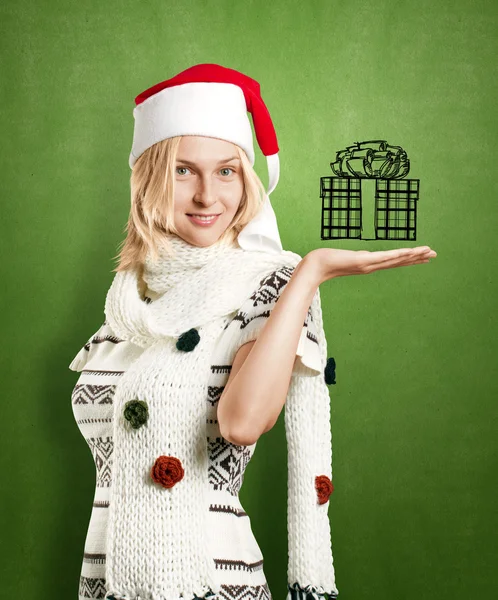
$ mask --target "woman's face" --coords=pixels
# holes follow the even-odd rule
[[[241,165],[235,145],[228,141],[202,136],[183,136],[178,149],[175,171],[174,222],[180,236],[193,245],[203,247],[210,246],[218,240],[232,222],[243,196],[244,186]],[[217,215],[212,221],[199,222],[189,215]]]

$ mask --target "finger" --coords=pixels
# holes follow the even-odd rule
[[[384,251],[379,253],[383,254],[387,253],[388,258],[384,258],[379,262],[370,263],[369,267],[373,267],[375,269],[386,268],[390,268],[398,266],[414,264],[418,262],[421,262],[426,259],[432,258],[437,255],[434,251],[427,247],[421,247],[417,248],[412,248],[396,249],[392,251]],[[428,248],[426,250],[422,248]]]
[[[410,257],[415,257],[426,252],[422,249],[429,247],[420,247],[416,248],[402,248],[385,251],[376,251],[369,254],[369,259],[372,259],[369,264],[374,266],[388,264],[394,261]]]
[[[433,258],[437,254],[428,246],[421,246],[414,248],[401,248],[385,251],[366,252],[365,257],[369,260],[368,264],[364,265],[364,272],[369,273],[379,270],[394,268],[402,266],[408,266],[424,262],[424,259]]]
[[[429,258],[419,257],[411,260],[401,261],[398,259],[393,259],[389,261],[383,263],[374,267],[372,271],[379,270],[402,267],[405,266],[411,266],[417,264],[426,263],[431,262]]]

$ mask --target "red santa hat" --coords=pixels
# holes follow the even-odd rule
[[[162,82],[158,83],[144,91],[135,98],[136,106],[133,111],[135,123],[132,149],[128,160],[131,169],[139,157],[147,148],[164,139],[182,135],[196,135],[218,138],[234,143],[244,150],[252,166],[255,162],[252,131],[247,112],[251,113],[256,137],[262,153],[266,156],[269,175],[268,188],[261,211],[239,232],[238,243],[244,249],[271,252],[281,252],[282,248],[276,217],[268,196],[276,187],[279,177],[279,165],[277,136],[269,112],[261,96],[259,83],[241,72],[215,64],[197,64]]]

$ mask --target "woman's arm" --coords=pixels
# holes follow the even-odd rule
[[[312,250],[298,263],[258,337],[254,342],[243,345],[237,352],[227,384],[220,398],[218,409],[218,419],[222,435],[230,442],[249,446],[274,425],[286,400],[300,335],[308,309],[311,305],[315,293],[320,284],[334,277],[369,274],[379,270],[426,263],[438,254],[428,246],[380,251],[356,251],[322,248]]]
[[[224,438],[233,443],[244,445],[252,445],[265,432],[273,427],[285,403],[302,328],[308,311],[320,283],[316,262],[307,254],[297,265],[279,297],[257,339],[241,346],[234,359],[229,379],[219,400],[217,413],[220,430]]]

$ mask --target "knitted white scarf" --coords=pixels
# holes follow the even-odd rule
[[[208,552],[205,528],[208,492],[205,396],[210,370],[211,353],[229,318],[257,288],[262,278],[283,265],[296,266],[301,259],[300,255],[285,251],[281,253],[248,252],[237,246],[217,244],[204,248],[194,246],[173,235],[168,235],[176,253],[173,259],[162,251],[158,262],[147,257],[143,276],[150,289],[162,296],[149,305],[140,297],[137,274],[132,271],[117,272],[107,295],[105,309],[106,319],[116,335],[146,349],[121,377],[114,394],[114,431],[113,474],[106,545],[106,597],[118,600],[173,600],[209,597],[219,591],[212,559]],[[308,596],[318,599],[325,591],[333,598],[336,592],[326,503],[320,506],[316,500],[315,477],[322,474],[331,478],[330,414],[328,389],[320,377],[292,377],[285,414],[289,456],[288,528],[289,532],[289,587],[288,600]],[[170,488],[159,485],[150,475],[160,455],[180,460],[183,470],[182,478]],[[134,400],[146,401],[148,408],[148,421],[143,426],[132,430],[123,415],[126,403]],[[182,351],[176,346],[179,336],[195,328],[200,338],[193,351]],[[312,309],[318,328],[322,330],[321,313],[318,293],[313,300]],[[326,361],[325,338],[320,343],[324,368]]]
[[[149,252],[146,257],[143,278],[149,289],[158,294],[162,294],[185,279],[189,275],[203,267],[210,261],[215,259],[224,252],[240,248],[236,241],[231,244],[227,241],[216,243],[206,247],[196,247],[186,242],[181,238],[172,234],[165,234],[174,255],[167,253],[165,245],[158,248],[159,257],[154,260]]]

